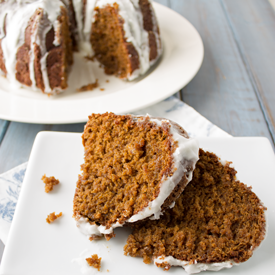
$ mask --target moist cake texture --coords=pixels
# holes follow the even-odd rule
[[[78,179],[74,200],[74,216],[77,221],[77,225],[82,232],[90,237],[103,234],[107,239],[113,236],[113,228],[122,226],[126,223],[131,223],[151,217],[151,219],[158,219],[163,210],[170,207],[191,179],[195,164],[198,158],[198,146],[197,141],[190,139],[185,131],[178,125],[165,119],[146,117],[136,117],[129,115],[121,116],[110,113],[102,114],[91,114],[85,128],[82,138],[85,154],[85,161],[81,168],[82,172]]]
[[[144,74],[148,69],[157,59],[160,55],[162,50],[159,29],[151,2],[147,0],[131,1],[113,1],[99,0],[95,9],[94,21],[91,34],[91,43],[96,57],[104,66],[106,74],[114,74],[123,79],[127,78],[130,80],[135,78],[139,75]]]
[[[68,87],[67,80],[73,60],[73,51],[78,51],[85,56],[95,57],[104,67],[107,74],[113,74],[122,79],[131,80],[145,73],[160,57],[162,49],[159,30],[152,4],[150,0],[31,0],[0,0],[0,74],[5,76],[10,82],[20,87],[26,86],[34,90],[40,90],[44,93],[53,94],[61,92]],[[92,75],[91,82],[97,77]]]
[[[232,265],[247,261],[252,255],[254,251],[264,239],[266,224],[264,211],[266,210],[257,196],[244,184],[235,179],[236,171],[230,167],[230,163],[222,164],[217,156],[213,154],[200,149],[200,157],[193,174],[193,178],[177,201],[173,209],[166,210],[159,220],[153,221],[141,222],[135,226],[133,233],[128,238],[127,243],[124,248],[125,254],[134,257],[143,257],[144,262],[149,264],[153,259],[156,265],[167,270],[173,265],[180,265],[189,273],[195,273],[205,270],[219,270],[225,267],[232,267]]]

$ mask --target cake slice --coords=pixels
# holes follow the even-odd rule
[[[266,232],[265,208],[257,196],[245,185],[237,180],[235,176],[237,172],[232,168],[228,162],[222,164],[217,156],[213,154],[200,149],[200,157],[193,174],[193,178],[177,201],[174,208],[166,211],[158,221],[149,221],[138,224],[128,239],[124,248],[125,254],[134,257],[143,257],[145,263],[153,262],[159,267],[169,270],[172,265],[183,267],[187,273],[196,273],[206,270],[218,271],[223,268],[229,268],[237,264],[247,261],[263,240]]]
[[[141,0],[137,1],[129,0],[98,0],[96,4],[90,39],[93,50],[96,58],[104,67],[106,74],[114,74],[122,79],[132,80],[145,73],[158,59],[162,53],[162,49],[159,29],[153,7],[150,0]]]
[[[85,154],[82,172],[77,183],[74,200],[74,216],[81,231],[92,239],[97,238],[104,234],[107,240],[114,236],[113,229],[131,223],[149,218],[158,219],[164,210],[174,206],[174,202],[191,179],[195,164],[198,159],[198,144],[196,140],[189,138],[186,132],[177,124],[169,120],[147,116],[137,116],[127,115],[121,116],[110,113],[103,114],[92,114],[86,124],[82,138]]]

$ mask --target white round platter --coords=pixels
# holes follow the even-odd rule
[[[164,49],[162,57],[156,65],[143,77],[137,80],[129,82],[120,80],[113,76],[106,76],[97,62],[86,61],[84,66],[79,64],[79,56],[75,53],[75,60],[71,74],[69,76],[69,87],[64,93],[50,97],[43,93],[25,88],[18,88],[11,85],[4,77],[0,76],[0,118],[7,120],[30,123],[53,124],[86,122],[91,113],[113,112],[119,114],[130,113],[139,109],[144,108],[161,101],[175,93],[189,83],[199,70],[203,59],[204,51],[203,44],[200,36],[194,27],[182,16],[170,9],[160,4],[154,3],[154,7],[156,12],[160,28]],[[77,92],[76,89],[81,87],[81,78],[85,78],[89,67],[92,67],[99,81],[99,87],[91,91],[81,92]]]

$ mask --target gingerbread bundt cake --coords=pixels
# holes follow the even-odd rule
[[[151,0],[13,0],[0,0],[0,74],[4,75],[11,83],[40,90],[45,93],[52,94],[60,92],[67,88],[67,81],[69,70],[73,62],[73,51],[79,51],[85,55],[94,56],[104,66],[106,74],[113,74],[122,79],[132,80],[145,73],[157,60],[161,54],[161,44],[159,30]]]
[[[74,216],[81,231],[92,239],[105,235],[106,240],[114,236],[113,229],[127,224],[146,219],[158,219],[164,210],[174,206],[175,201],[192,178],[192,174],[198,157],[198,144],[196,140],[189,138],[186,132],[177,124],[166,119],[128,115],[121,116],[111,113],[92,114],[87,123],[82,138],[85,151],[85,161],[82,167],[82,172],[77,183],[74,200]]]
[[[200,149],[199,160],[194,171],[192,180],[178,199],[173,209],[168,209],[158,221],[149,221],[137,224],[133,232],[128,238],[127,243],[124,248],[125,254],[135,257],[143,257],[145,263],[149,263],[153,260],[156,265],[167,270],[173,265],[182,267],[189,273],[196,273],[206,270],[216,271],[224,268],[228,268],[248,260],[264,238],[266,229],[265,208],[249,187],[236,180],[234,168],[229,167],[230,163],[222,164],[217,156],[213,154]]]

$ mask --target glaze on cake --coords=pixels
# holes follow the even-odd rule
[[[0,0],[0,74],[4,75],[12,83],[29,87],[51,94],[58,93],[67,88],[67,80],[70,68],[73,62],[73,51],[78,51],[85,55],[94,56],[104,67],[106,73],[115,75],[122,79],[132,80],[143,74],[158,60],[162,50],[159,31],[151,0],[20,0]]]
[[[136,223],[133,233],[128,238],[127,243],[124,248],[125,254],[135,257],[143,257],[144,262],[148,264],[153,261],[158,266],[168,271],[172,265],[183,267],[187,273],[196,273],[206,270],[218,271],[223,268],[228,268],[246,261],[251,257],[254,251],[264,239],[266,231],[265,208],[257,196],[245,185],[236,179],[236,172],[234,168],[230,167],[230,163],[222,163],[214,153],[205,152],[200,148],[200,158],[196,165],[192,180],[178,199],[173,209],[166,210],[159,220]]]
[[[137,117],[130,115],[121,116],[110,113],[106,113],[102,115],[94,114],[90,116],[82,137],[85,154],[85,161],[81,168],[82,172],[78,179],[74,200],[74,216],[81,232],[92,238],[104,235],[108,239],[114,236],[113,229],[145,219],[158,219],[164,210],[172,206],[174,202],[192,178],[192,174],[198,157],[198,144],[196,140],[190,139],[185,131],[177,124],[168,120],[146,116]]]

